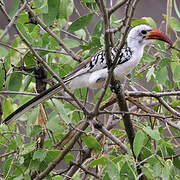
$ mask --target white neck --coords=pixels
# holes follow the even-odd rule
[[[127,46],[131,49],[132,53],[135,58],[134,59],[135,61],[139,61],[137,63],[139,62],[143,55],[145,44],[141,44],[137,41],[135,40],[127,39]]]

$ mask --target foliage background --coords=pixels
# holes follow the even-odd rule
[[[179,120],[180,116],[179,109],[180,104],[179,97],[179,83],[180,79],[179,50],[169,49],[161,42],[156,42],[154,46],[147,48],[141,63],[132,74],[130,80],[126,80],[125,95],[131,116],[131,120],[136,133],[131,140],[127,138],[127,132],[122,120],[126,112],[119,111],[116,104],[104,109],[94,124],[95,129],[92,133],[92,126],[88,126],[86,122],[91,120],[84,116],[85,112],[75,103],[73,97],[68,103],[66,94],[59,95],[62,100],[53,99],[46,101],[44,106],[35,107],[16,121],[7,125],[1,124],[0,129],[1,161],[2,165],[1,176],[5,179],[36,179],[45,177],[49,179],[67,179],[72,176],[76,179],[144,179],[179,179],[179,171],[180,165],[178,147],[179,149],[179,133],[180,127]],[[10,28],[1,30],[0,65],[0,87],[2,114],[1,121],[22,104],[32,98],[35,85],[39,92],[45,89],[46,82],[52,83],[51,73],[45,73],[44,66],[36,62],[38,58],[34,56],[30,46],[42,57],[57,76],[63,77],[73,69],[81,59],[85,59],[101,49],[107,48],[104,44],[104,27],[102,18],[95,0],[82,0],[79,7],[78,1],[66,0],[35,0],[31,2],[32,11],[38,14],[44,24],[50,28],[51,33],[41,25],[25,5],[21,13],[19,10],[24,4],[20,0],[14,0],[13,5],[9,13],[10,18],[15,20]],[[148,17],[133,18],[131,22],[132,26],[143,23],[147,23],[154,27],[162,28],[166,27],[166,33],[174,38],[174,47],[179,48],[180,15],[178,3],[174,0],[170,6],[171,1],[164,1],[162,5],[167,6],[167,10],[159,14],[160,19],[157,23],[152,17],[152,10]],[[97,107],[98,97],[102,94],[102,90],[97,91],[82,89],[74,92],[77,98],[88,111],[93,110],[94,106]],[[125,17],[124,22],[128,23],[125,14],[125,10],[129,6],[131,11],[132,5],[135,1],[129,0],[120,10],[115,12],[111,19],[111,24],[113,28],[120,26],[120,19]],[[7,33],[3,38],[2,33],[11,31],[16,26],[28,43],[24,43],[17,30],[12,40]],[[113,42],[117,44],[117,39],[122,37],[120,32],[116,32],[113,36]],[[108,88],[102,101],[105,102],[111,95],[111,90]],[[108,1],[106,7],[113,7],[118,2]],[[63,49],[67,47],[73,51],[68,52]],[[44,76],[36,76],[40,73],[44,71]],[[56,34],[57,38],[53,37],[51,32]],[[4,5],[0,5],[3,13]],[[3,14],[7,19],[6,10]],[[138,16],[137,12],[136,8],[134,13]],[[172,9],[174,14],[170,15]],[[17,18],[14,13],[18,13]],[[129,143],[133,139],[133,144]],[[165,23],[161,24],[162,19]]]

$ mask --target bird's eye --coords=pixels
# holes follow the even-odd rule
[[[141,32],[143,35],[147,34],[147,31],[146,30],[142,30]]]

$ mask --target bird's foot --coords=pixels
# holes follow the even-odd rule
[[[122,89],[121,82],[118,80],[113,80],[113,81],[110,86],[110,88],[112,92],[118,94],[116,93],[120,93],[118,92],[123,90]]]

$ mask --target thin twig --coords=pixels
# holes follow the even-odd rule
[[[17,10],[15,14],[9,23],[6,27],[2,34],[0,36],[0,42],[4,36],[8,33],[10,29],[14,24],[17,19],[18,15],[25,9],[27,2],[26,0],[19,10]],[[1,8],[3,8],[2,5]]]
[[[125,146],[127,145],[125,145],[115,136],[104,127],[98,124],[94,124],[95,128],[97,129],[104,135],[110,139],[122,149],[127,153],[128,152],[128,148]]]
[[[167,156],[169,157],[164,157],[165,160],[170,159],[172,159],[180,157],[180,154],[175,154],[177,155]]]
[[[141,117],[141,116],[146,117],[163,118],[161,119],[180,119],[180,117],[172,116],[166,116],[162,114],[156,113],[147,113],[145,114],[132,112],[118,111],[119,112],[111,111],[100,111],[99,114],[112,114],[110,115],[116,114],[120,114],[125,115],[123,114],[128,114]]]
[[[128,1],[126,0],[121,0],[121,1],[117,3],[117,4],[112,7],[108,9],[108,12],[109,16],[112,14],[118,9],[122,6]]]
[[[163,92],[153,92],[139,91],[125,91],[125,95],[133,97],[152,97],[156,98],[166,96],[180,96],[180,91]]]
[[[73,161],[71,161],[72,164],[79,167],[81,169],[87,174],[89,174],[95,177],[95,178],[100,179],[100,177],[96,174],[83,167],[79,164]]]
[[[0,42],[0,45],[13,50],[21,54],[22,55],[24,55],[24,53],[20,52],[18,48],[15,48],[10,45],[3,42]]]
[[[87,43],[89,42],[85,40],[76,36],[73,34],[66,31],[62,29],[60,31],[64,33],[65,34],[66,34],[71,37],[79,41],[81,41]]]
[[[15,150],[10,152],[9,152],[2,155],[0,155],[0,159],[10,155],[16,153],[18,151]]]
[[[174,114],[180,117],[180,113],[167,104],[162,98],[163,97],[158,97],[160,98],[157,98],[162,105],[169,111],[173,114]]]
[[[129,101],[135,105],[139,108],[146,112],[151,114],[152,113],[156,113],[154,112],[153,111],[152,109],[147,107],[146,105],[146,107],[139,102],[138,102],[134,100],[132,100],[129,96],[128,101]],[[164,120],[161,116],[161,118],[156,117],[163,122],[165,121],[165,123],[167,123],[171,126],[179,130],[180,130],[180,126],[179,126],[171,121],[172,120],[168,120],[165,118]]]

